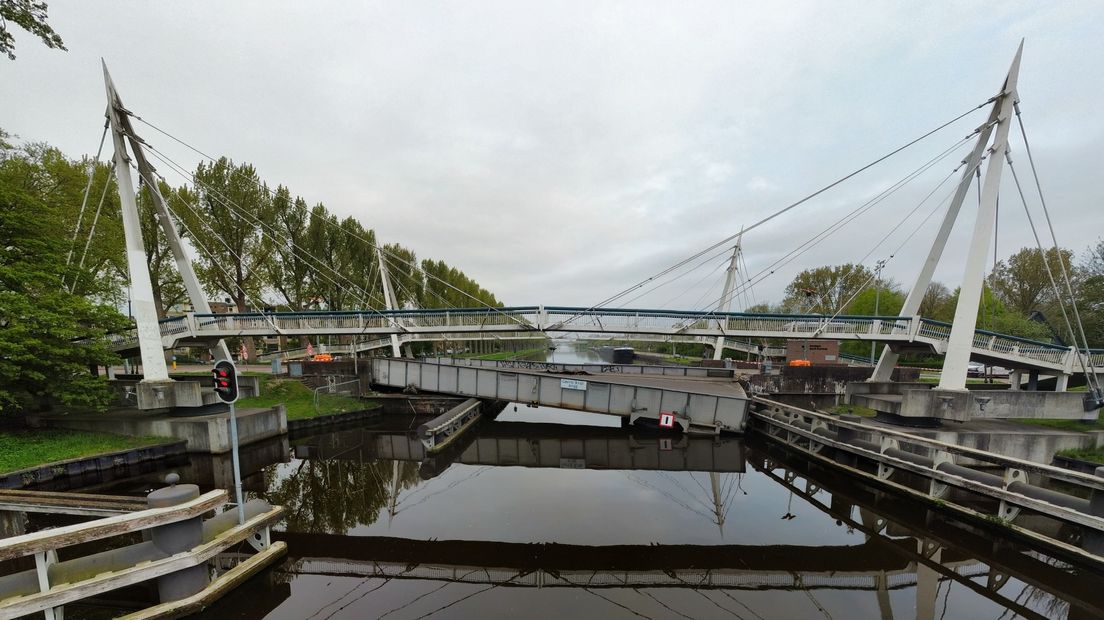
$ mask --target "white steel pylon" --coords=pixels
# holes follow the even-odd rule
[[[742,230],[734,247],[726,274],[725,282],[717,308],[717,312],[721,314],[730,312],[733,302],[732,295],[740,257],[742,252]],[[718,317],[718,326],[723,335],[717,336],[714,346],[713,360],[722,360],[725,338],[723,334],[726,320]]]
[[[900,312],[900,316],[917,316],[921,302],[929,287],[936,268],[975,174],[984,156],[989,156],[989,161],[953,324],[941,374],[940,389],[964,390],[967,370],[976,326],[977,313],[981,295],[985,264],[994,225],[997,196],[1012,111],[1018,97],[1016,87],[1023,46],[1022,40],[1001,89],[993,99],[993,107],[987,121],[980,127],[977,143],[967,158],[960,182],[923,266]],[[886,346],[869,381],[889,382],[899,355]],[[995,129],[993,144],[987,153],[986,147]]]
[[[142,182],[149,190],[158,213],[158,222],[168,241],[183,283],[193,307],[198,313],[211,313],[210,307],[190,260],[187,256],[165,200],[156,181],[156,172],[146,158],[142,146],[143,142],[134,131],[125,108],[109,74],[106,63],[102,62],[108,105],[108,116],[113,138],[115,164],[122,214],[132,292],[132,306],[137,329],[143,369],[143,381],[169,381],[148,268],[128,155],[124,141],[128,142]],[[220,340],[209,349],[216,360],[231,360],[225,341]]]
[[[397,300],[394,296],[389,277],[389,273],[382,252],[377,244],[376,248],[377,259],[379,263],[385,305],[387,310],[395,310],[398,305]],[[392,352],[393,356],[397,358],[402,357],[399,338],[398,334],[392,333],[390,336]]]

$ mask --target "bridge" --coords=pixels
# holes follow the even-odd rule
[[[953,325],[917,316],[839,316],[737,313],[636,309],[596,309],[548,306],[427,310],[365,310],[361,311],[273,313],[192,313],[159,321],[161,347],[166,350],[186,346],[208,347],[224,338],[281,336],[292,337],[345,336],[372,340],[356,346],[357,351],[390,346],[393,334],[412,341],[475,340],[490,338],[533,338],[559,334],[580,334],[613,337],[658,336],[712,344],[718,339],[817,339],[882,343],[898,349],[918,349],[937,354],[946,354]],[[1006,368],[1072,374],[1087,366],[1104,366],[1104,349],[1083,350],[976,329],[970,358]],[[137,330],[111,335],[115,351],[126,353],[138,350]],[[726,342],[724,346],[737,347],[736,342]]]
[[[869,382],[888,383],[901,352],[918,350],[945,356],[938,387],[922,399],[921,414],[931,410],[930,403],[962,400],[970,360],[1006,367],[1017,373],[1046,373],[1057,377],[1056,391],[1065,391],[1070,376],[1083,374],[1089,386],[1086,411],[1104,406],[1104,391],[1094,369],[1104,364],[1104,351],[1089,349],[1064,264],[1045,267],[1074,346],[1066,347],[976,328],[1003,171],[1011,170],[1030,223],[1031,212],[1009,153],[1009,133],[1015,116],[1026,144],[1017,89],[1022,45],[995,95],[965,113],[881,157],[678,262],[588,307],[551,306],[402,308],[388,272],[387,248],[361,238],[377,256],[383,306],[340,311],[212,313],[175,225],[176,216],[157,185],[159,174],[145,155],[147,150],[176,173],[182,168],[136,133],[131,119],[136,119],[184,145],[188,143],[133,115],[123,103],[105,67],[108,113],[126,240],[135,328],[109,337],[118,353],[140,353],[145,378],[138,392],[139,408],[153,408],[176,400],[163,398],[171,386],[164,358],[165,350],[187,346],[208,347],[216,358],[229,359],[225,338],[338,336],[352,353],[389,347],[394,358],[401,357],[403,345],[415,342],[540,338],[555,336],[657,339],[709,343],[717,360],[726,347],[757,353],[760,347],[744,341],[776,342],[785,339],[859,341],[884,346]],[[944,183],[959,175],[946,199],[942,220],[898,316],[856,316],[842,314],[850,300],[840,299],[832,314],[767,314],[732,311],[735,300],[752,286],[890,196],[903,185],[968,146],[959,164],[904,218],[909,220]],[[744,236],[856,175],[910,147],[979,110],[989,109],[987,120],[944,151],[753,276],[742,255]],[[138,219],[133,171],[147,188],[195,312],[158,322]],[[921,316],[920,306],[976,179],[978,186],[978,203],[953,322],[946,323]],[[628,304],[728,254],[732,250],[720,298],[705,309],[631,309]],[[882,269],[927,221],[944,207],[941,202],[894,251],[879,248],[901,225],[896,226],[859,263],[881,251],[887,255],[873,266],[874,278],[862,284],[860,292],[878,280]],[[259,233],[280,244],[292,242],[260,224]],[[242,213],[240,208],[221,195],[226,208]],[[379,296],[362,289],[367,303]],[[349,279],[336,271],[332,275],[335,282]],[[1051,217],[1038,187],[1047,222]],[[1045,263],[1046,249],[1035,235]],[[1039,178],[1028,153],[1034,179]]]

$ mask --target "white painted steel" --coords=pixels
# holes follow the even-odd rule
[[[739,395],[719,395],[675,388],[619,383],[615,377],[603,377],[603,381],[587,380],[585,390],[562,387],[560,376],[461,366],[456,366],[393,358],[372,358],[373,383],[393,387],[412,387],[425,391],[499,400],[518,402],[636,418],[658,419],[661,411],[674,412],[693,426],[711,431],[743,432],[749,402],[738,385],[730,384],[730,389]]]
[[[108,105],[108,113],[114,147],[115,168],[120,201],[130,283],[131,309],[137,328],[139,348],[143,367],[143,382],[169,382],[168,369],[160,343],[159,326],[150,276],[147,265],[129,160],[124,141],[124,133],[118,116],[121,106],[106,66],[102,64]]]
[[[983,183],[979,207],[969,248],[952,328],[948,343],[938,389],[965,391],[968,366],[973,348],[977,347],[976,320],[982,292],[989,249],[993,238],[1001,175],[1007,149],[1007,140],[1014,103],[1017,96],[1016,88],[1023,45],[1021,42],[999,97],[994,105],[999,109],[995,136],[989,154],[989,161]]]

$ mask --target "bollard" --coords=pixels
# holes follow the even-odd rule
[[[202,518],[198,516],[191,519],[151,528],[151,540],[158,550],[168,555],[172,555],[190,550],[200,545],[203,537],[203,527]],[[205,563],[157,578],[159,597],[162,603],[183,599],[195,594],[206,588],[209,582],[209,573]],[[165,481],[170,486],[153,491],[147,497],[148,508],[159,508],[177,505],[198,498],[200,494],[199,486],[192,484],[177,485],[179,475],[172,473],[166,476]]]

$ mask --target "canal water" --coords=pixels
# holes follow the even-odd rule
[[[201,617],[291,619],[549,618],[926,619],[977,618],[1100,618],[1104,605],[1101,576],[1004,539],[997,526],[969,525],[790,455],[756,436],[687,438],[622,427],[619,418],[511,404],[493,421],[486,421],[445,454],[427,458],[409,432],[413,420],[392,418],[373,424],[303,436],[245,453],[248,492],[288,508],[276,538],[289,544],[287,558],[234,591]],[[193,476],[225,480],[224,464],[185,467]],[[554,361],[596,361],[560,342]]]

